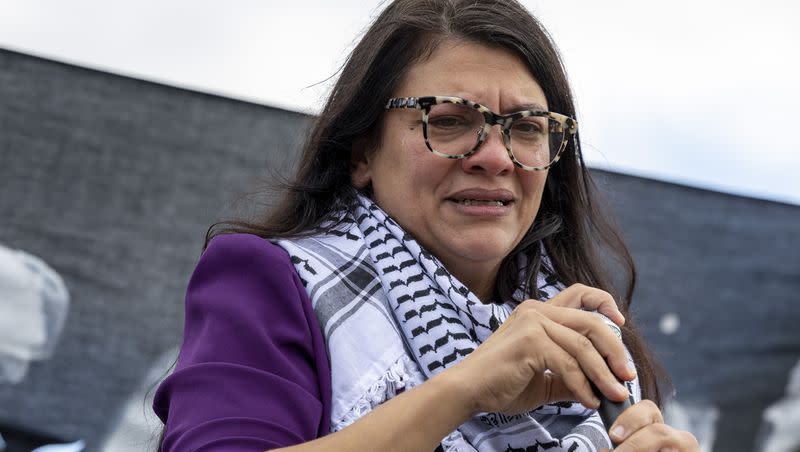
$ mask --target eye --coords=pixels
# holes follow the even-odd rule
[[[517,134],[530,135],[541,134],[546,133],[546,129],[539,118],[522,118],[522,119],[515,121],[512,126],[512,132]]]
[[[474,109],[461,104],[444,103],[433,106],[430,111],[428,117],[428,122],[429,128],[440,133],[465,133],[472,130],[477,130],[484,122],[484,118],[482,114]]]
[[[442,129],[454,129],[463,128],[471,122],[462,116],[454,115],[439,115],[441,116],[429,117],[428,122],[429,126]]]

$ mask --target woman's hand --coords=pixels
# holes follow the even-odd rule
[[[611,400],[621,401],[627,397],[627,391],[617,379],[630,380],[635,377],[635,369],[629,368],[626,352],[621,341],[597,314],[579,310],[574,307],[601,308],[615,317],[604,292],[582,286],[572,286],[547,303],[530,299],[520,304],[511,315],[491,336],[466,358],[445,372],[469,395],[474,411],[497,411],[507,413],[520,413],[554,401],[576,400],[591,408],[597,408],[599,403],[590,386],[590,380]],[[617,320],[624,321],[619,314]]]
[[[649,400],[643,400],[624,411],[617,419],[610,429],[610,438],[617,446],[613,451],[618,452],[650,452],[655,451],[664,452],[668,451],[675,452],[695,452],[700,450],[698,442],[692,434],[686,431],[678,430],[663,423],[663,417],[657,406]]]
[[[616,325],[621,327],[624,323],[625,319],[612,296],[608,292],[581,284],[573,284],[556,295],[545,303],[556,306],[573,308],[597,311],[612,320]]]

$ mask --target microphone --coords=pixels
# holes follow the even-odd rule
[[[591,386],[595,394],[600,401],[600,405],[597,410],[606,429],[610,429],[620,414],[635,403],[633,392],[633,385],[631,381],[619,381],[628,390],[628,396],[626,400],[620,402],[616,402],[609,399],[591,382]],[[619,339],[622,340],[622,336],[620,328],[604,315],[597,313],[612,330]]]
[[[606,429],[610,429],[613,424],[621,413],[634,404],[634,399],[632,387],[632,383],[627,381],[620,381],[628,391],[628,397],[624,401],[616,402],[609,399],[599,391],[599,390],[592,382],[592,388],[596,395],[600,401],[600,405],[597,410]]]

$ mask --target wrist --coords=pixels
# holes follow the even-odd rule
[[[455,425],[459,425],[473,416],[479,411],[477,402],[471,389],[469,382],[458,370],[458,365],[438,374],[428,381],[439,395],[439,400],[449,405],[453,411],[453,415],[459,422]]]

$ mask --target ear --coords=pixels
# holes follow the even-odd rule
[[[358,189],[363,189],[369,186],[371,182],[371,170],[370,159],[371,153],[367,149],[365,139],[361,138],[356,140],[353,144],[351,155],[350,168],[351,184]]]

